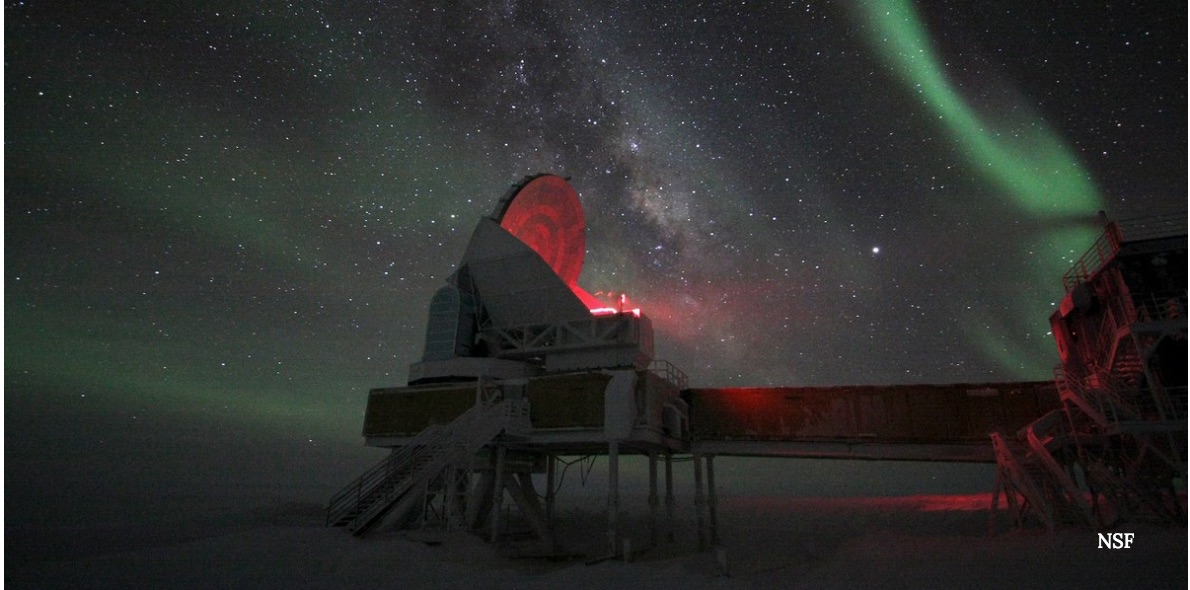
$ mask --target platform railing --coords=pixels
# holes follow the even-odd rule
[[[1129,242],[1183,235],[1187,234],[1187,217],[1185,211],[1174,214],[1161,214],[1135,217],[1115,220],[1115,224],[1118,228],[1122,239]]]
[[[1134,321],[1143,322],[1160,322],[1174,320],[1186,320],[1188,312],[1187,305],[1187,291],[1168,290],[1144,293],[1136,293],[1132,295],[1132,306],[1135,311]]]
[[[661,359],[656,359],[651,362],[649,366],[649,371],[657,375],[674,386],[680,391],[688,388],[688,379],[685,373],[672,363],[667,360]]]
[[[1084,350],[1085,357],[1090,359],[1095,368],[1114,372],[1116,360],[1120,352],[1119,347],[1128,334],[1123,329],[1139,324],[1185,320],[1187,316],[1187,296],[1185,291],[1158,291],[1126,294],[1100,300],[1101,317],[1095,330],[1088,341],[1093,342],[1093,348]]]
[[[1103,232],[1092,245],[1090,249],[1080,257],[1068,271],[1063,275],[1063,284],[1067,292],[1085,281],[1101,268],[1108,261],[1114,256],[1122,242],[1122,235],[1118,226],[1115,222],[1107,224]]]
[[[1076,261],[1063,277],[1063,283],[1067,292],[1088,279],[1113,257],[1123,243],[1183,235],[1187,233],[1187,215],[1183,212],[1175,214],[1162,214],[1115,220],[1106,224],[1103,232],[1083,256]]]
[[[1187,390],[1186,386],[1172,387],[1158,386],[1139,387],[1121,382],[1103,371],[1094,375],[1097,380],[1093,387],[1088,387],[1079,379],[1065,373],[1061,364],[1054,367],[1055,381],[1062,400],[1073,404],[1105,430],[1139,427],[1149,430],[1177,429],[1180,421],[1182,429],[1187,418]]]
[[[492,326],[485,329],[483,333],[494,349],[497,356],[512,358],[537,355],[569,349],[589,349],[601,347],[638,345],[651,355],[651,342],[648,337],[647,320],[626,313],[613,315],[597,316],[546,323],[512,326]]]

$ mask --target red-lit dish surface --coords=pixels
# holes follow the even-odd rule
[[[564,282],[573,289],[581,272],[585,254],[585,223],[581,205],[576,192],[563,178],[547,175],[531,180],[517,193],[502,217],[500,225],[538,253]]]
[[[606,299],[590,293],[578,284],[585,256],[585,220],[577,192],[566,180],[558,176],[544,175],[530,181],[518,191],[500,219],[500,225],[539,254],[542,258],[595,315],[619,313],[632,313],[640,317],[640,308],[629,307],[623,294],[615,298],[608,292]]]

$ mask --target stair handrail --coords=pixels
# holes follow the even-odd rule
[[[1023,497],[1026,504],[1036,511],[1048,529],[1052,531],[1054,527],[1052,509],[1045,501],[1044,497],[1036,487],[1035,483],[1025,473],[1020,461],[1012,451],[1007,441],[1001,433],[993,431],[990,435],[998,467],[1008,480],[1003,482],[1006,494],[1014,493],[1012,487]],[[1006,497],[1011,507],[1016,502],[1012,498]],[[1014,516],[1019,524],[1020,513]],[[1013,507],[1020,512],[1024,507]]]
[[[1120,338],[1119,333],[1122,328],[1135,324],[1187,319],[1187,296],[1185,291],[1167,290],[1159,291],[1121,294],[1101,300],[1104,313],[1096,337],[1096,351],[1108,351],[1099,364],[1110,367],[1114,359]]]
[[[506,427],[507,415],[507,399],[491,403],[481,402],[476,405],[450,423],[446,430],[445,442],[457,444],[460,448],[472,448],[490,441],[493,437]]]
[[[1058,389],[1060,397],[1063,402],[1070,402],[1074,404],[1100,427],[1105,429],[1109,427],[1110,422],[1106,415],[1102,400],[1098,397],[1089,399],[1079,379],[1069,374],[1065,369],[1064,365],[1058,364],[1054,368],[1055,383]]]
[[[1057,462],[1049,451],[1048,445],[1051,441],[1044,438],[1052,439],[1061,433],[1054,432],[1063,426],[1065,417],[1062,410],[1053,410],[1042,416],[1026,427],[1027,440],[1034,456],[1038,459],[1045,468],[1048,474],[1064,493],[1070,503],[1076,507],[1083,518],[1088,524],[1094,525],[1093,515],[1084,495],[1077,485]]]
[[[1187,419],[1187,386],[1170,387],[1162,386],[1160,395],[1154,391],[1154,397],[1165,407],[1165,412],[1163,416],[1166,421],[1178,421],[1185,422]]]
[[[428,481],[442,472],[448,465],[463,460],[467,454],[472,454],[504,430],[505,400],[493,403],[478,403],[441,429],[418,454],[416,458],[421,459],[420,464],[414,463],[412,471],[393,486],[376,490],[381,496],[352,520],[350,527],[353,533],[360,534],[391,508],[393,502],[415,486]]]
[[[1144,322],[1155,322],[1173,320],[1185,320],[1187,315],[1187,290],[1162,290],[1136,293],[1131,293],[1133,306],[1137,311],[1137,321]]]
[[[1131,323],[1132,319],[1128,309],[1121,304],[1122,297],[1113,297],[1103,302],[1104,312],[1095,339],[1095,347],[1091,354],[1103,357],[1094,359],[1100,365],[1110,365],[1114,359],[1119,343],[1118,333],[1120,328]],[[1102,354],[1104,350],[1107,354]]]
[[[418,449],[426,445],[442,430],[442,425],[432,424],[420,432],[400,447],[396,448],[387,456],[336,493],[328,502],[326,523],[328,527],[340,518],[354,510],[361,500],[373,492],[376,488],[410,461]]]
[[[1142,392],[1142,390],[1129,386],[1112,377],[1110,373],[1096,366],[1091,367],[1098,382],[1094,388],[1088,388],[1081,380],[1070,375],[1065,371],[1062,364],[1054,367],[1055,382],[1062,400],[1072,402],[1102,428],[1107,429],[1117,422],[1139,419],[1144,414],[1135,404],[1124,397],[1121,393],[1128,391]]]
[[[1134,403],[1126,399],[1122,394],[1126,391],[1136,394],[1140,392],[1140,388],[1129,385],[1117,379],[1109,369],[1101,367],[1095,367],[1097,378],[1099,382],[1094,394],[1104,398],[1112,407],[1113,414],[1111,418],[1115,421],[1140,419],[1143,413]]]

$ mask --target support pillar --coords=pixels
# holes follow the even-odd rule
[[[503,501],[505,482],[506,454],[507,448],[503,445],[498,445],[496,449],[497,454],[494,478],[494,488],[490,518],[490,542],[494,544],[498,542],[500,534],[501,512]]]
[[[538,501],[538,497],[532,481],[532,475],[528,473],[513,473],[506,478],[505,488],[538,537],[542,541],[552,550],[554,546],[554,541],[543,511]]]
[[[419,513],[416,518],[416,524],[418,528],[425,528],[428,520],[428,515],[433,503],[433,496],[430,491],[433,479],[425,481],[422,485],[421,502]]]
[[[706,462],[708,506],[710,541],[711,546],[719,546],[719,541],[717,522],[717,497],[713,465],[714,455],[706,455]]]
[[[668,451],[665,454],[665,479],[666,495],[665,499],[666,515],[666,531],[667,539],[670,543],[675,541],[675,533],[674,529],[675,517],[675,500],[673,480],[673,470],[672,453]]]
[[[618,516],[619,510],[619,491],[618,487],[619,481],[618,467],[619,461],[619,448],[618,441],[610,441],[609,446],[609,476],[607,509],[608,527],[607,533],[610,551],[609,556],[617,553],[619,538]]]
[[[458,526],[460,521],[459,512],[462,502],[460,502],[459,492],[461,475],[462,471],[452,464],[447,467],[444,474],[444,480],[443,484],[445,523],[447,530],[451,530]]]
[[[694,472],[695,494],[694,502],[695,508],[699,551],[705,551],[707,548],[707,530],[704,515],[706,499],[704,494],[703,481],[702,456],[698,454],[693,455]]]
[[[485,519],[491,511],[492,498],[494,494],[494,469],[481,472],[479,476],[478,481],[468,494],[465,508],[466,514],[466,527],[480,532],[485,524]]]
[[[545,512],[547,521],[552,525],[554,516],[554,511],[556,496],[555,486],[556,474],[556,457],[552,454],[547,454],[546,466]]]
[[[657,452],[654,450],[650,450],[648,455],[649,465],[649,490],[648,501],[650,512],[650,545],[654,546],[658,545],[660,524],[659,519],[659,502],[657,484]]]

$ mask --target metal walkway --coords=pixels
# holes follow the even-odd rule
[[[689,405],[693,452],[704,455],[972,462],[995,462],[996,456],[989,434],[993,432],[1015,432],[1047,412],[1061,407],[1055,385],[1050,382],[1020,382],[1014,383],[924,385],[690,389],[683,395]]]

